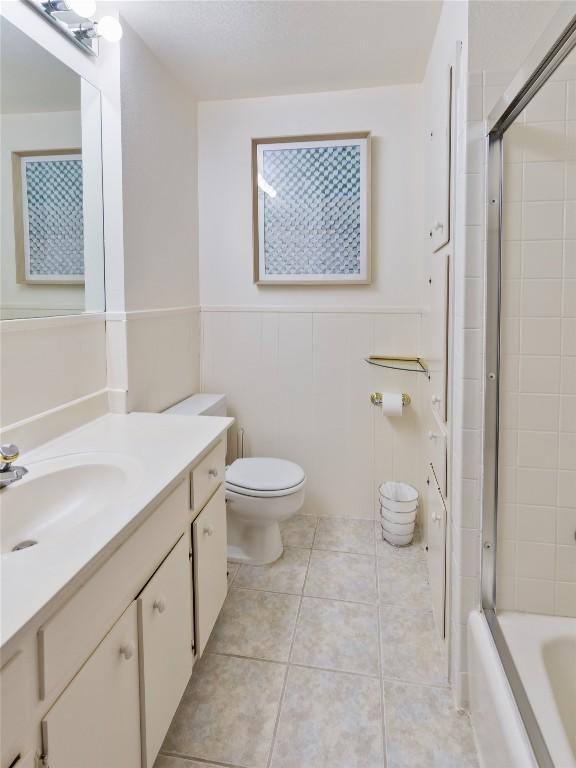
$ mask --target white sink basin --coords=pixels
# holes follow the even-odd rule
[[[28,464],[22,462],[29,471],[25,477],[0,491],[0,549],[2,556],[16,557],[29,546],[39,545],[61,536],[105,510],[110,504],[118,502],[119,495],[129,495],[132,488],[136,487],[142,474],[139,462],[123,454],[107,453],[85,453],[68,455]]]

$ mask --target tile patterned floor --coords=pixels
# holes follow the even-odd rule
[[[276,564],[259,568],[229,564],[229,594],[204,655],[197,665],[168,733],[154,768],[427,768],[478,768],[469,718],[454,711],[432,613],[424,550],[418,545],[398,550],[383,542],[373,522],[296,516],[283,527],[285,554]]]

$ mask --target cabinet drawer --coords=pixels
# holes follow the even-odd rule
[[[128,608],[46,715],[42,722],[43,748],[50,768],[99,768],[109,767],[140,768],[139,676],[136,604],[132,602]]]
[[[48,698],[63,687],[70,680],[124,610],[135,597],[187,527],[189,516],[188,484],[184,480],[112,556],[38,632],[40,699]]]
[[[225,497],[224,486],[222,485],[193,523],[192,527],[194,575],[195,617],[195,631],[196,653],[201,656],[217,618],[227,593],[227,550]]]
[[[193,662],[191,629],[192,591],[188,545],[187,537],[183,536],[137,599],[139,635],[141,716],[142,730],[143,768],[151,768],[191,675]]]
[[[225,456],[226,448],[225,441],[221,441],[212,450],[200,463],[192,472],[192,496],[193,508],[196,512],[200,510],[204,504],[212,495],[220,483],[224,481],[225,477]]]

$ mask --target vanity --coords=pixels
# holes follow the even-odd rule
[[[0,491],[2,530],[2,614],[0,656],[1,724],[1,768],[151,768],[197,660],[202,654],[227,592],[226,521],[224,486],[226,433],[232,418],[134,413],[127,415],[108,414],[46,444],[19,459],[29,470],[25,478]]]

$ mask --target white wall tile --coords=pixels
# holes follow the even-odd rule
[[[557,514],[557,544],[562,545],[576,545],[576,507],[570,508],[559,508]]]
[[[548,240],[559,239],[563,237],[564,206],[562,202],[556,201],[551,202],[525,202],[523,206],[522,219],[522,238],[526,240]]]
[[[556,577],[558,581],[576,583],[576,542],[569,546],[561,545],[557,547]]]
[[[559,456],[558,465],[560,469],[576,470],[576,433],[560,433],[558,446]]]
[[[567,162],[566,165],[566,200],[576,200],[576,162]]]
[[[569,507],[574,504],[574,500],[576,499],[576,471],[564,470],[560,470],[558,473],[558,506],[565,507]]]
[[[564,201],[564,164],[559,162],[553,163],[542,162],[544,163],[527,163],[524,168],[523,192],[523,196],[515,199],[523,199],[527,201]]]
[[[531,101],[526,108],[526,121],[532,123],[537,122],[564,121],[566,116],[566,89],[564,83],[548,82],[537,94]]]
[[[554,613],[554,591],[555,582],[551,580],[543,580],[519,578],[516,582],[516,610],[525,611],[535,613],[550,614]]]
[[[560,358],[532,356],[531,357],[521,356],[519,363],[519,388],[521,393],[529,393],[552,394],[559,392],[560,382]]]
[[[550,431],[557,430],[560,398],[556,395],[524,394],[518,394],[518,427],[522,430],[546,430]]]
[[[519,468],[517,472],[517,490],[518,502],[521,504],[532,504],[542,506],[551,506],[556,504],[557,500],[557,494],[558,472],[554,470]]]
[[[526,162],[550,162],[568,160],[570,156],[569,143],[566,136],[566,123],[558,121],[518,126],[518,137],[520,145],[523,149],[523,157]]]
[[[518,202],[523,200],[523,188],[524,166],[520,163],[509,163],[504,166],[503,185],[503,199],[506,203],[511,202]]]
[[[561,363],[561,394],[576,395],[576,357],[563,357]]]
[[[560,279],[562,276],[562,266],[563,244],[561,240],[554,241],[526,241],[522,243],[522,267],[524,279],[547,278],[556,278]]]
[[[521,430],[517,432],[518,442],[518,454],[517,459],[519,467],[529,467],[550,469],[554,469],[558,464],[558,436],[556,432],[533,431],[525,431]]]
[[[576,81],[573,81],[567,84],[567,106],[566,119],[572,121],[576,121]]]
[[[576,240],[568,240],[564,242],[564,277],[569,278],[576,279]]]
[[[566,202],[565,203],[565,226],[564,237],[567,239],[572,239],[576,238],[576,200],[571,200]]]
[[[520,354],[547,355],[559,355],[561,351],[561,341],[562,321],[558,318],[523,318],[520,325],[521,333]],[[527,306],[527,302],[523,301],[523,311],[528,311],[532,308]],[[509,351],[514,352],[513,348]]]
[[[560,429],[566,432],[576,432],[576,396],[564,395],[560,399]]]
[[[555,592],[555,613],[558,615],[565,616],[576,617],[576,584],[572,583],[567,583],[557,582]]]
[[[521,294],[521,315],[524,317],[559,317],[561,313],[562,289],[562,280],[542,279],[540,280],[527,280],[522,283]]]
[[[562,306],[562,313],[564,317],[576,317],[576,279],[563,279]]]
[[[517,527],[516,536],[518,541],[528,541],[552,544],[556,543],[556,524],[557,516],[555,507],[544,507],[528,505],[520,505],[517,509]]]
[[[555,567],[556,547],[552,544],[547,544],[539,542],[533,542],[519,541],[517,547],[517,567],[516,574],[517,578],[546,579],[553,580],[555,575]]]
[[[522,278],[522,245],[521,241],[506,241],[503,243],[501,268],[502,270],[502,278],[506,281]]]

